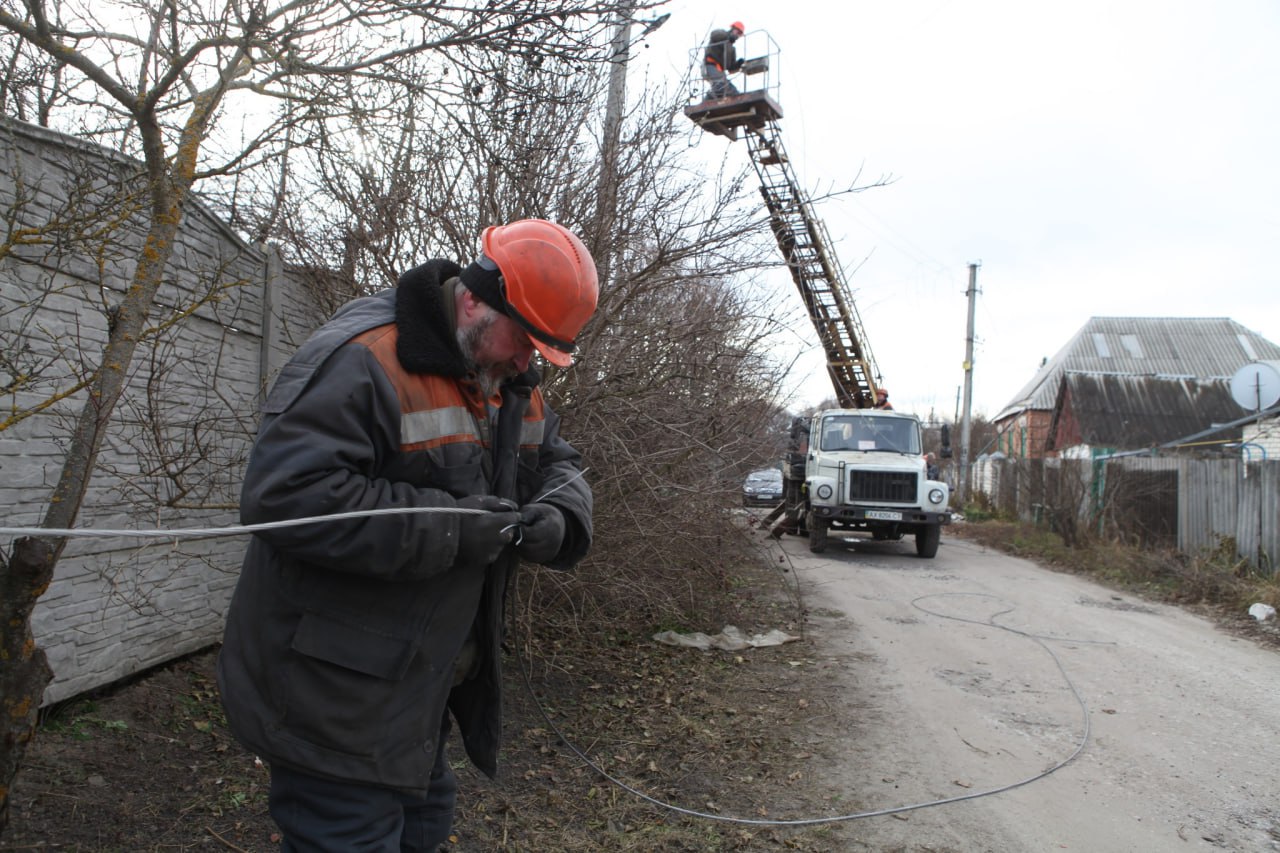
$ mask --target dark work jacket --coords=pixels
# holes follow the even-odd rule
[[[218,667],[219,684],[230,727],[240,742],[266,760],[324,777],[418,792],[426,791],[446,703],[456,717],[469,758],[487,775],[495,774],[500,737],[502,601],[518,556],[508,547],[493,565],[469,565],[458,559],[459,514],[416,513],[334,520],[262,531],[252,536],[229,611]],[[496,494],[523,504],[566,482],[546,499],[566,516],[566,541],[548,566],[568,569],[584,556],[591,542],[591,491],[580,477],[580,455],[559,436],[559,419],[543,402],[533,371],[504,385],[501,402],[481,399],[456,344],[452,279],[460,269],[449,261],[431,261],[403,275],[398,287],[345,305],[283,368],[264,405],[263,419],[245,475],[240,519],[251,524],[362,510],[410,507],[451,507],[467,495]],[[469,635],[476,640],[480,659],[470,678],[454,687],[454,664]]]
[[[719,69],[729,73],[737,72],[743,66],[743,60],[737,58],[734,43],[729,30],[717,29],[712,31],[707,43],[704,61],[715,66]]]

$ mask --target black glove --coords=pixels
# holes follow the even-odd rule
[[[565,521],[562,512],[555,506],[545,503],[534,503],[521,506],[519,514],[522,527],[518,551],[522,557],[532,562],[544,563],[553,559],[559,552],[565,536]]]
[[[459,515],[459,546],[456,560],[460,563],[486,566],[496,560],[503,548],[515,538],[520,517],[515,511],[512,503],[493,496],[476,495],[457,500],[457,508],[486,510],[484,514],[467,513]]]

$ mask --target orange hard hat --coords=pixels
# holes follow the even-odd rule
[[[496,264],[501,275],[501,284],[506,313],[528,333],[535,348],[551,363],[563,367],[571,365],[576,336],[594,313],[598,301],[599,287],[595,263],[580,238],[561,225],[543,219],[524,219],[505,225],[488,227],[482,234],[482,252]]]
[[[730,25],[730,29],[736,29],[740,34],[745,32],[745,27],[743,23],[739,21],[735,21]]]

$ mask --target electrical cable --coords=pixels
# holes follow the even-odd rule
[[[254,524],[211,528],[135,529],[12,527],[0,527],[0,535],[88,538],[122,537],[163,539],[202,538],[247,534],[267,530],[330,521],[387,515],[436,513],[465,515],[488,514],[492,510],[460,507],[396,507],[353,511]],[[531,503],[539,502],[585,475],[589,468],[583,468],[572,477],[534,499]],[[512,525],[499,532],[511,531]]]
[[[977,624],[1009,632],[1034,641],[1050,656],[1081,710],[1082,731],[1078,742],[1070,754],[1043,770],[1025,778],[995,787],[951,797],[836,816],[809,818],[784,819],[745,818],[716,814],[687,808],[664,801],[641,791],[603,769],[574,744],[555,723],[536,696],[525,658],[513,642],[513,647],[524,685],[540,715],[549,728],[576,757],[600,776],[628,793],[657,807],[686,816],[725,823],[757,826],[800,827],[851,821],[896,814],[986,797],[1016,789],[1043,779],[1075,760],[1087,745],[1091,732],[1088,706],[1060,659],[1046,643],[1046,638],[995,623],[993,619],[1012,611],[1012,607],[996,613],[986,622],[939,613],[921,606],[919,602],[929,598],[953,595],[971,595],[995,598],[981,593],[944,593],[918,597],[911,602],[913,607],[940,618]]]
[[[458,507],[399,507],[354,511],[255,524],[208,528],[138,529],[11,527],[0,527],[0,535],[92,538],[113,537],[153,538],[159,539],[202,538],[247,534],[267,530],[337,520],[385,515],[429,513],[472,514],[488,514],[490,510]]]

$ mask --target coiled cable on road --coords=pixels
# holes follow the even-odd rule
[[[942,593],[922,596],[910,602],[917,609],[940,618],[982,625],[1016,634],[1036,642],[1053,660],[1081,711],[1082,723],[1080,738],[1071,753],[1043,770],[1020,780],[990,788],[945,798],[833,816],[789,819],[747,818],[712,813],[680,806],[660,799],[644,792],[608,772],[571,741],[553,720],[536,696],[526,661],[517,644],[513,644],[523,683],[541,717],[560,742],[584,764],[604,779],[626,792],[659,808],[689,817],[731,824],[774,827],[802,827],[853,821],[897,814],[992,796],[1025,786],[1045,778],[1075,760],[1087,745],[1091,732],[1088,706],[1059,657],[1040,636],[998,624],[991,620],[1012,610],[999,611],[986,622],[932,611],[918,604],[925,599],[953,595],[971,595],[995,598],[981,593]]]

